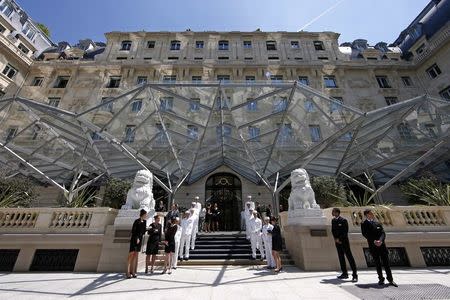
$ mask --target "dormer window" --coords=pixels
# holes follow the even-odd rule
[[[221,50],[229,50],[229,41],[226,40],[222,40],[218,42],[218,49]]]
[[[28,54],[30,51],[26,46],[21,43],[20,43],[18,47],[24,54]]]
[[[320,51],[325,50],[324,45],[325,44],[321,41],[314,41],[313,44],[314,42],[314,47],[316,51]]]
[[[4,2],[0,4],[0,12],[2,12],[8,17],[12,14],[13,10],[13,9],[10,4],[6,1],[2,1]]]
[[[252,47],[252,42],[250,41],[243,41],[243,45],[244,49],[251,49]]]
[[[277,50],[276,46],[276,42],[274,41],[267,41],[266,44],[266,49],[269,51],[275,51]]]
[[[177,40],[175,40],[171,41],[170,51],[171,50],[180,50],[181,48],[181,42]]]
[[[124,51],[129,51],[131,48],[132,42],[127,40],[128,41],[122,41],[121,45],[121,49],[119,50]]]
[[[26,24],[22,31],[22,33],[26,36],[31,40],[33,39],[36,33],[36,31],[35,30],[31,28],[29,24]]]
[[[54,86],[54,88],[65,88],[67,85],[70,78],[69,76],[58,76]]]
[[[198,49],[203,49],[204,47],[204,41],[196,41],[195,48]]]

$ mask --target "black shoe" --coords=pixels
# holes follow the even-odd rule
[[[378,285],[384,285],[385,281],[386,280],[383,279],[379,280]]]
[[[352,282],[358,282],[358,276],[356,275],[352,275]]]
[[[349,278],[348,274],[342,274],[339,276],[336,277],[339,279],[348,279]]]
[[[389,287],[390,286],[398,287],[398,286],[394,281],[390,281],[389,283]]]
[[[185,261],[189,261],[189,258],[184,258]]]

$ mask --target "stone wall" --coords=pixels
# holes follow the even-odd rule
[[[0,213],[0,250],[13,249],[20,250],[13,270],[18,272],[29,271],[33,264],[37,250],[53,250],[57,252],[61,250],[79,250],[72,270],[81,272],[90,271],[97,271],[100,256],[107,226],[113,224],[117,211],[109,208],[39,208],[11,209],[1,208]]]
[[[450,207],[400,206],[396,207],[373,207],[377,219],[382,223],[386,233],[386,244],[388,248],[393,248],[393,259],[397,259],[403,266],[420,267],[430,266],[433,260],[438,261],[447,255],[450,244]],[[323,210],[328,220],[330,225],[322,226],[303,226],[287,224],[287,212],[281,213],[281,223],[287,249],[298,266],[305,270],[339,270],[339,263],[331,231],[331,208]],[[367,268],[368,264],[363,249],[368,247],[367,242],[361,234],[360,225],[363,220],[364,207],[341,208],[341,215],[349,221],[349,237],[352,251],[358,267],[362,269]],[[399,259],[406,252],[406,259]]]

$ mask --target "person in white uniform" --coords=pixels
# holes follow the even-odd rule
[[[241,218],[241,231],[245,231],[246,229],[246,213],[245,209],[243,209],[240,214]]]
[[[255,260],[256,258],[256,250],[258,249],[260,253],[262,261],[265,257],[265,255],[261,240],[262,221],[258,217],[257,211],[253,211],[253,217],[249,220],[250,232],[250,237],[252,252],[252,259]]]
[[[250,240],[250,233],[249,220],[252,218],[254,209],[255,209],[255,205],[254,202],[250,201],[247,201],[245,205],[245,220],[246,232],[246,236],[247,240]],[[251,199],[251,196],[249,196],[249,199]]]
[[[175,236],[175,247],[174,258],[172,262],[172,266],[175,270],[177,268],[177,264],[178,260],[180,247],[182,232],[182,228],[180,224],[180,218],[178,217],[176,217],[177,230]]]
[[[183,259],[187,261],[189,258],[190,243],[194,225],[194,216],[192,216],[190,211],[186,211],[183,218],[181,222],[182,232],[181,237],[179,255],[181,261]]]
[[[199,217],[201,209],[201,203],[197,202],[192,202],[191,207],[191,217],[193,214],[194,218],[194,227],[192,232],[190,246],[192,251],[193,250],[195,249],[195,243],[198,231]],[[200,197],[196,197],[196,200],[200,199],[198,198]]]
[[[272,236],[267,232],[272,232],[273,228],[273,224],[270,224],[270,218],[265,216],[264,220],[264,224],[262,228],[262,239],[266,257],[267,263],[267,268],[269,269],[273,269],[276,267],[276,263],[272,255]]]

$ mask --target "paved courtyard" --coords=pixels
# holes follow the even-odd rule
[[[360,272],[360,279],[357,284],[336,279],[337,272],[305,272],[293,267],[288,267],[277,275],[258,266],[206,266],[198,267],[180,267],[171,274],[161,274],[160,269],[151,275],[140,274],[137,279],[125,279],[123,274],[69,273],[20,273],[0,274],[0,299],[58,299],[62,298],[119,299],[241,299],[357,299],[450,299],[450,269],[394,269],[394,277],[399,286],[398,288],[385,286],[380,288],[377,284],[377,278],[374,270],[364,270]]]

